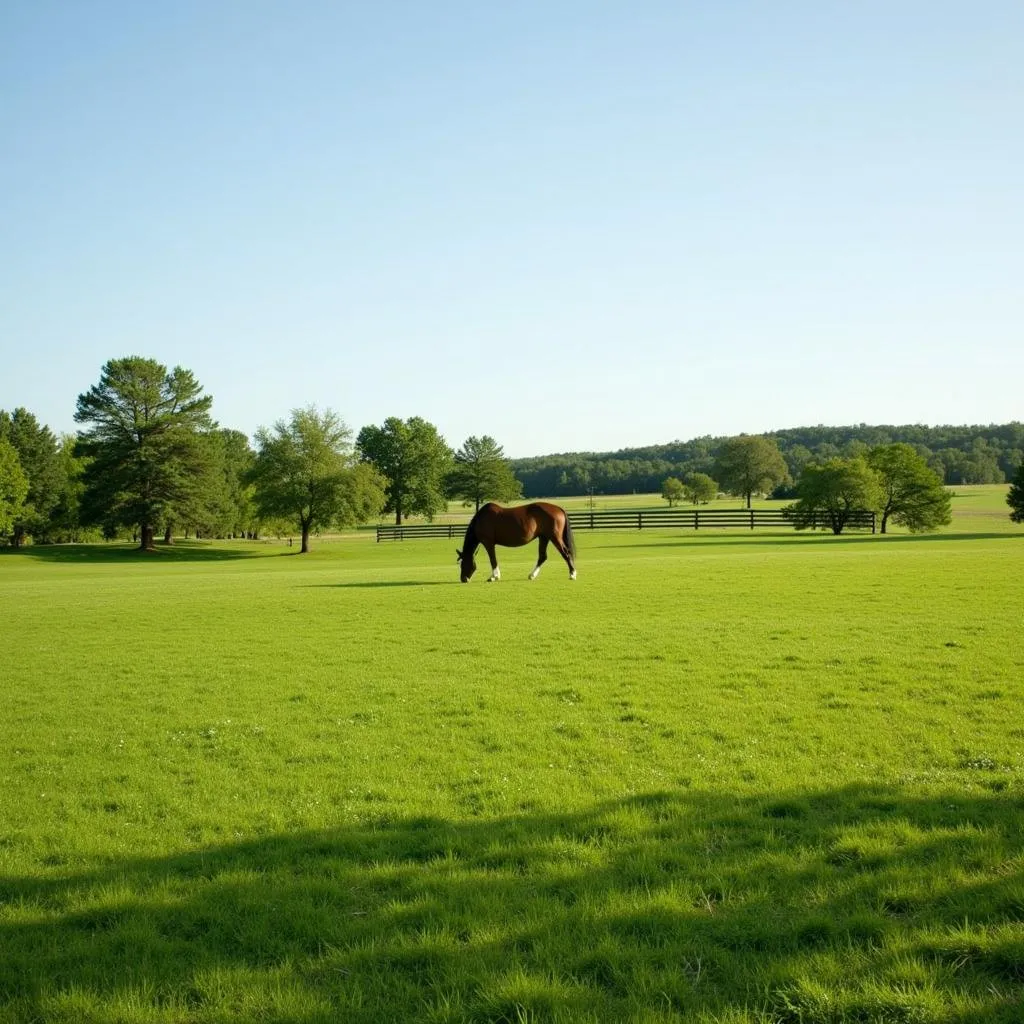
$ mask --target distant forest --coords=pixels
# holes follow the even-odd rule
[[[831,458],[856,456],[877,445],[901,442],[912,444],[948,485],[1001,483],[1012,477],[1024,458],[1024,424],[1016,421],[1005,425],[969,426],[870,426],[865,424],[838,427],[818,426],[782,430],[762,435],[776,442],[786,462],[792,480],[776,489],[776,496],[787,497],[805,465]],[[664,479],[699,472],[714,477],[717,450],[729,438],[705,436],[691,440],[606,453],[568,453],[509,460],[516,477],[522,482],[524,497],[660,492]]]

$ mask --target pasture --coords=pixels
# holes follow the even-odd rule
[[[577,532],[579,580],[555,557],[528,583],[537,548],[499,549],[503,581],[460,585],[452,541],[374,542],[372,532],[318,540],[306,557],[279,543],[182,543],[147,557],[116,544],[0,553],[0,1022],[508,1022],[918,1022],[940,1024],[1024,1020],[1024,642],[1024,529],[1008,522],[1004,488],[968,488],[954,500],[954,526],[927,537],[708,531]]]

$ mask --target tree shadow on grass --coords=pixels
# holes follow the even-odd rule
[[[269,1019],[294,1022],[412,1020],[492,1022],[531,1020],[718,1020],[772,1022],[915,1021],[923,1024],[1020,1021],[1024,1012],[1024,839],[1018,826],[1024,802],[1008,795],[905,797],[896,789],[863,786],[770,799],[663,792],[603,803],[573,814],[526,813],[494,820],[380,819],[338,829],[276,836],[157,859],[129,859],[57,878],[0,878],[0,895],[9,909],[0,922],[0,999],[11,1021],[82,1019],[115,1020],[133,1006],[151,1020]]]
[[[312,584],[304,585],[304,588],[374,589],[383,588],[403,588],[418,587],[459,585],[459,580],[410,580],[388,581],[368,581],[341,583],[319,584]]]
[[[192,562],[207,562],[277,556],[284,552],[260,546],[260,542],[248,542],[257,546],[247,548],[220,546],[213,542],[195,541],[177,541],[169,546],[158,542],[154,550],[142,551],[135,545],[126,543],[92,544],[31,545],[20,548],[0,549],[0,558],[23,558],[52,563],[87,565],[92,564],[127,564],[134,562],[153,564]]]

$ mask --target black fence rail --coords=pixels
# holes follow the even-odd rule
[[[790,514],[781,509],[674,509],[569,511],[568,515],[572,528],[581,530],[674,528],[678,529],[767,528],[793,528],[794,523]],[[445,537],[462,539],[467,523],[382,526],[376,528],[376,541]],[[849,512],[843,529],[864,529],[876,533],[876,512],[869,510],[857,510]],[[813,529],[830,529],[830,522],[822,515],[814,520]]]
[[[685,529],[756,528],[794,528],[794,521],[790,513],[782,509],[691,509],[669,508],[671,509],[576,511],[568,513],[573,529],[612,529],[681,528]],[[870,510],[854,510],[847,514],[844,529],[876,529],[876,513]],[[831,528],[825,515],[814,518],[813,528],[821,529]]]
[[[468,523],[449,523],[447,524],[424,524],[381,526],[376,527],[376,540],[403,540],[407,539],[448,537],[460,539],[464,536]]]

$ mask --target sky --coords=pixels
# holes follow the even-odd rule
[[[76,398],[96,383],[107,360],[138,354],[194,371],[220,424],[250,434],[308,405],[336,411],[354,432],[392,416],[427,418],[455,449],[470,436],[492,435],[510,457],[623,448],[820,424],[989,424],[1024,419],[1024,5],[1017,0],[777,0],[520,0],[511,4],[456,0],[182,0],[161,4],[106,0],[38,0],[0,5],[0,409],[26,408],[56,433],[75,431]]]

